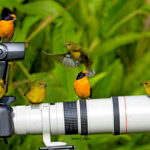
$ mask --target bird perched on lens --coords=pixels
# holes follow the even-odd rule
[[[83,99],[87,99],[91,98],[92,94],[91,86],[89,81],[88,80],[88,72],[86,71],[82,71],[84,72],[80,72],[77,76],[76,81],[74,83],[74,87],[75,91],[79,98]]]
[[[66,48],[68,52],[63,54],[51,54],[44,51],[42,52],[45,53],[47,55],[48,55],[53,59],[60,63],[61,63],[70,68],[77,67],[81,64],[84,64],[85,65],[88,72],[88,76],[92,76],[96,74],[95,73],[92,67],[92,62],[91,60],[86,53],[82,47],[82,46],[79,45],[73,42],[68,42],[66,43],[65,44],[65,48]]]
[[[13,37],[14,33],[14,22],[16,19],[16,15],[14,14],[9,14],[1,20],[0,21],[0,40],[3,42],[10,42]]]
[[[144,86],[146,92],[149,97],[150,95],[150,80],[146,80],[148,81],[145,81],[140,85]]]
[[[6,84],[5,86],[4,82],[2,78],[0,78],[0,99],[3,97],[6,91]]]
[[[46,82],[43,80],[36,80],[32,82],[31,82],[27,91],[25,94],[25,95],[30,102],[34,104],[37,103],[42,103],[46,95]]]

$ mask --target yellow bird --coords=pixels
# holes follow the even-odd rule
[[[88,76],[92,76],[95,75],[95,72],[92,67],[92,62],[88,55],[87,55],[85,51],[82,47],[82,46],[73,42],[69,42],[65,43],[65,48],[66,48],[68,52],[63,54],[51,54],[44,51],[42,52],[47,55],[48,55],[53,59],[60,63],[61,63],[70,68],[77,67],[81,64],[84,64],[85,65],[88,72]]]
[[[148,81],[144,81],[142,84],[142,87],[143,85],[148,96],[150,96],[150,80],[146,80]]]
[[[30,84],[30,85],[26,93],[25,94],[25,95],[30,102],[34,104],[37,103],[42,103],[46,95],[46,82],[43,80],[36,80],[31,83]]]
[[[5,86],[4,82],[2,78],[0,78],[0,99],[3,97],[6,91],[6,84]]]

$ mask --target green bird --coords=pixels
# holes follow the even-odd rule
[[[67,42],[66,44],[65,42],[65,47],[67,50],[67,52],[63,54],[51,54],[44,51],[41,51],[45,54],[49,56],[50,56],[51,59],[55,60],[60,63],[64,65],[69,68],[72,68],[80,66],[82,64],[84,64],[85,65],[88,72],[88,76],[92,76],[95,75],[95,72],[92,67],[92,63],[91,59],[90,59],[85,51],[82,47],[82,46],[73,42]]]

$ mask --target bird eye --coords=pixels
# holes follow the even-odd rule
[[[72,43],[67,44],[70,46],[71,44]]]
[[[146,85],[148,85],[148,83],[143,83]]]
[[[40,82],[39,85],[42,85]]]

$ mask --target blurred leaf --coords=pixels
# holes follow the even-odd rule
[[[24,19],[22,28],[19,30],[19,28],[16,32],[15,30],[15,36],[14,37],[15,41],[20,42],[26,41],[25,40],[28,34],[30,29],[39,19],[38,17],[32,16],[26,16],[28,17],[24,17],[26,18]]]
[[[108,7],[109,5],[105,7],[108,9],[106,13],[104,18],[102,19],[101,28],[103,33],[107,31],[108,29],[112,27],[112,25],[116,22],[117,18],[118,14],[119,15],[123,8],[124,7],[126,6],[126,2],[127,4],[129,0],[116,0],[115,3],[114,1],[110,7]]]
[[[141,9],[145,11],[149,11],[150,13],[150,4],[146,4],[140,8],[143,8]]]
[[[107,74],[106,72],[101,72],[103,73],[100,73],[91,78],[89,78],[89,80],[91,84],[92,87],[94,87],[98,82],[104,78]]]
[[[12,10],[15,5],[17,4],[15,0],[7,0],[7,3],[6,0],[0,0],[0,7],[6,7]]]
[[[150,37],[150,32],[144,32],[142,33],[129,33],[125,35],[119,35],[113,38],[111,38],[104,42],[100,47],[100,49],[97,48],[93,51],[96,53],[94,54],[99,53],[100,56],[102,56],[107,53],[109,52],[113,52],[111,51],[116,50],[116,48],[129,44],[131,44],[137,41],[142,38],[146,37]]]
[[[50,15],[51,14],[56,15],[61,11],[62,11],[63,8],[56,2],[51,0],[44,0],[42,1],[36,1],[28,3],[24,5],[19,5],[18,4],[17,9],[20,11],[24,13],[26,13],[30,15],[40,16],[40,17],[44,18]]]
[[[108,97],[112,95],[117,95],[117,94],[121,88],[123,76],[123,67],[119,60],[117,60],[108,68],[107,69],[107,75],[102,79],[104,80],[100,80],[93,89],[93,96],[94,98],[103,97]],[[102,90],[103,89],[105,90]]]
[[[137,15],[142,15],[140,14],[148,15],[148,12],[146,12],[142,10],[138,9],[139,10],[136,10],[132,12],[126,16],[118,22],[112,26],[112,27],[108,32],[106,36],[109,37],[112,35],[113,35],[113,34],[119,27],[125,23],[127,23],[128,20],[129,22],[129,20]]]
[[[150,59],[150,51],[148,51],[148,52],[144,54],[145,55],[141,57],[137,60],[136,61],[134,65],[132,70],[126,75],[124,86],[124,90],[125,94],[131,95],[132,94],[136,95],[137,94],[145,94],[144,88],[139,84],[143,83],[143,81],[148,80],[149,80],[150,76],[150,72],[146,70],[148,69],[146,68],[149,68],[150,64],[149,57]],[[130,87],[127,86],[129,83]]]

